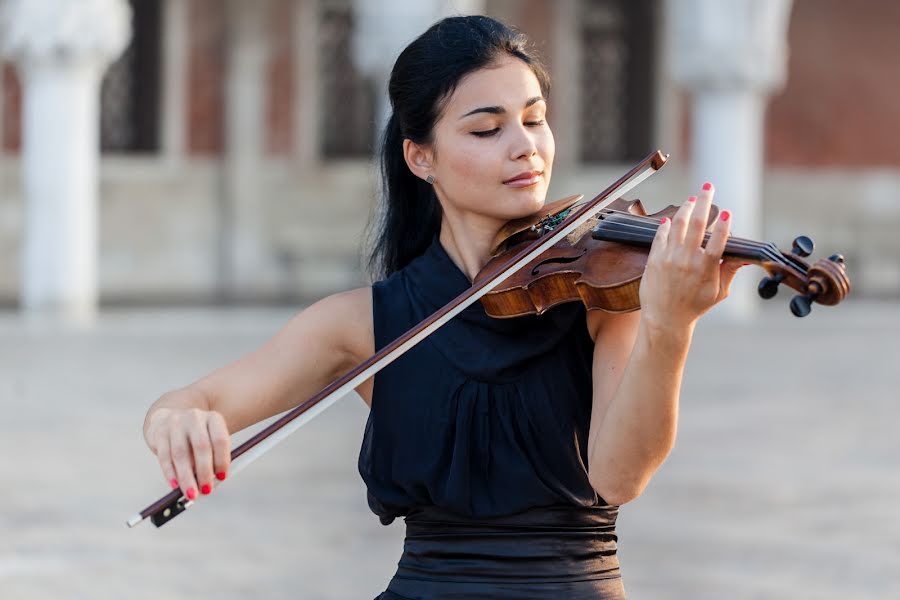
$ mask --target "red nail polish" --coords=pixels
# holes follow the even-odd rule
[[[226,479],[227,475],[227,473],[223,471],[223,472],[218,473],[216,474],[216,478],[221,481],[223,481]]]
[[[730,218],[730,212],[724,209],[721,213],[721,217],[720,217],[722,221],[728,221]]]
[[[171,479],[170,482],[172,489],[174,489],[178,487],[178,483],[176,479]]]
[[[197,496],[197,491],[193,488],[189,488],[186,492],[186,497],[190,500],[195,500]]]
[[[688,201],[692,203],[696,201],[697,197],[695,196],[690,196],[688,199]]]
[[[668,218],[666,217],[662,217],[660,220],[660,224],[664,224],[668,222]]]
[[[707,182],[703,184],[702,188],[704,191],[708,191],[712,189],[712,184],[709,182]]]
[[[202,494],[206,495],[210,494],[212,490],[212,486],[209,484],[203,484],[201,488],[201,490]]]

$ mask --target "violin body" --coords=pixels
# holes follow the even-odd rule
[[[563,243],[559,243],[482,297],[481,301],[488,315],[498,318],[509,318],[531,314],[541,314],[558,304],[580,299],[589,310],[598,309],[614,313],[635,311],[640,307],[638,292],[647,257],[647,250],[636,245],[592,239],[591,232],[600,220],[599,215],[593,217],[584,225],[568,236]],[[536,237],[519,234],[510,237],[479,274],[489,272],[495,263],[505,260],[508,254],[516,252]],[[648,216],[640,200],[628,201],[620,198],[609,205],[608,209],[640,216]],[[651,216],[657,219],[666,216],[670,218],[677,210],[678,206],[670,206]],[[714,221],[718,210],[711,212],[710,224]]]

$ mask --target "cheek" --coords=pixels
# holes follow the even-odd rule
[[[445,155],[446,165],[450,170],[457,188],[462,189],[472,189],[483,188],[485,182],[495,179],[495,170],[492,166],[493,160],[484,144],[470,143],[468,144],[461,144],[453,151],[452,155]]]
[[[540,152],[546,163],[546,170],[550,171],[555,155],[555,141],[552,133],[548,128],[546,136],[543,136],[540,148]]]

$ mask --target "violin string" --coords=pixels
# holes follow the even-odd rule
[[[623,220],[627,220],[636,221],[642,224],[646,223],[648,227],[641,227],[644,229],[651,230],[655,233],[660,221],[652,217],[636,215],[620,211],[612,210],[607,210],[608,214],[619,216],[620,218],[614,221],[607,221],[611,223],[619,223]],[[761,251],[765,250],[768,244],[734,236],[730,236],[728,242],[731,245],[748,249],[757,249]],[[707,240],[710,234],[705,232],[705,240]],[[639,227],[635,224],[634,227]]]
[[[604,213],[617,216],[616,220],[606,220],[607,228],[628,228],[639,231],[646,236],[644,241],[651,242],[659,225],[659,220],[652,217],[641,216],[614,210],[608,210]],[[758,242],[742,238],[731,238],[727,242],[728,246],[735,249],[758,252],[771,260],[784,266],[790,266],[806,274],[806,269],[803,265],[789,261],[771,244]],[[710,234],[704,233],[704,241],[708,241]],[[639,224],[634,224],[626,221],[633,221]]]
[[[747,251],[752,254],[754,258],[768,258],[773,262],[788,266],[800,267],[800,265],[788,264],[787,260],[778,253],[774,251],[767,245],[756,243],[749,243],[736,241],[729,239],[727,243],[728,244],[726,249]],[[648,227],[641,225],[636,225],[610,220],[605,227],[612,230],[639,230],[644,237],[643,242],[652,243],[657,227]],[[704,234],[704,241],[708,241],[710,234]]]
[[[730,236],[727,243],[730,247],[745,250],[756,250],[775,261],[785,264],[786,259],[771,243],[764,243],[737,237]],[[654,236],[660,221],[652,217],[642,216],[615,210],[608,210],[607,213],[619,216],[617,220],[608,220],[607,222],[611,224],[620,224],[648,231],[653,231]],[[647,226],[622,223],[623,220],[630,221],[636,221],[642,224],[646,223]],[[704,233],[704,241],[708,241],[710,233]],[[803,265],[793,264],[795,267],[799,268]]]
[[[806,266],[781,253],[773,244],[757,242],[741,238],[729,237],[726,248],[756,251],[773,262],[795,269],[804,275],[808,272]],[[641,217],[615,211],[608,212],[622,215],[622,218],[614,220],[607,220],[607,227],[631,228],[655,233],[658,228],[659,222],[651,217]],[[648,226],[631,224],[622,222],[623,219],[636,221],[651,224]],[[710,234],[706,233],[703,241],[708,241]],[[652,237],[644,239],[645,241],[652,242]]]
[[[644,232],[646,232],[650,239],[654,237],[659,225],[659,221],[648,217],[641,217],[624,213],[619,213],[615,211],[608,212],[622,216],[615,220],[606,220],[606,227],[611,227],[618,225]],[[733,248],[751,251],[751,250],[765,253],[768,248],[766,244],[740,238],[730,237],[728,241],[728,245]],[[705,232],[704,237],[704,241],[708,241],[710,234]],[[627,220],[638,221],[638,225],[626,222]]]

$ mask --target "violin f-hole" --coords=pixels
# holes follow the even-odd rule
[[[536,276],[540,274],[539,271],[542,266],[550,264],[565,264],[577,261],[587,252],[587,249],[582,249],[580,256],[564,256],[548,258],[535,265],[531,272],[532,276]]]

